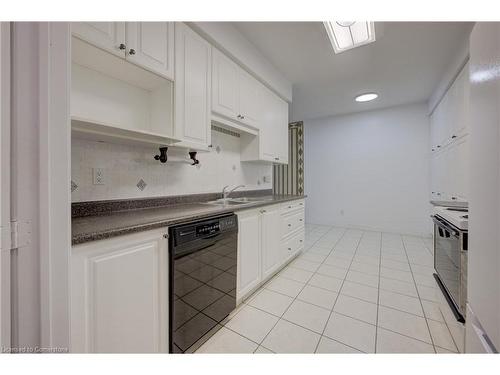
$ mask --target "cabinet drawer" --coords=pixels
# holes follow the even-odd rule
[[[303,200],[299,200],[287,202],[282,204],[282,214],[286,215],[287,214],[293,211],[300,209],[304,209],[305,205],[305,201],[302,199]]]
[[[300,228],[304,228],[304,210],[302,209],[298,209],[298,210],[286,215],[282,216],[283,218],[283,228],[282,230],[283,236],[286,236]]]
[[[299,231],[298,233],[290,238],[284,242],[284,247],[283,251],[285,252],[285,258],[287,259],[295,255],[299,252],[303,250],[304,246],[304,231]]]

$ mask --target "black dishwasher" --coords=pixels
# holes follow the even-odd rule
[[[237,235],[238,231],[237,215],[230,214],[174,226],[169,228],[169,263],[170,267],[169,278],[169,352],[174,353],[184,353],[190,349],[195,348],[201,338],[205,339],[220,328],[219,324],[236,306]]]

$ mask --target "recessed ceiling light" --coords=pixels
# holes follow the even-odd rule
[[[378,96],[378,94],[374,93],[364,93],[366,94],[362,94],[355,97],[355,101],[358,102],[366,102],[371,101],[377,98]]]
[[[371,43],[375,41],[375,35],[374,22],[358,21],[325,21],[324,25],[335,53],[340,53],[353,48]]]

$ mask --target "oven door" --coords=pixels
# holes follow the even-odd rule
[[[460,290],[461,286],[461,255],[460,232],[444,220],[438,216],[434,216],[434,266],[437,274],[441,282],[452,299],[456,309],[463,314],[464,313],[460,307],[461,294]]]

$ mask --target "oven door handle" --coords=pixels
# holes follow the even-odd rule
[[[456,237],[459,237],[460,233],[455,229],[448,224],[442,219],[436,215],[431,215],[432,218],[436,225],[441,228],[449,232]]]

